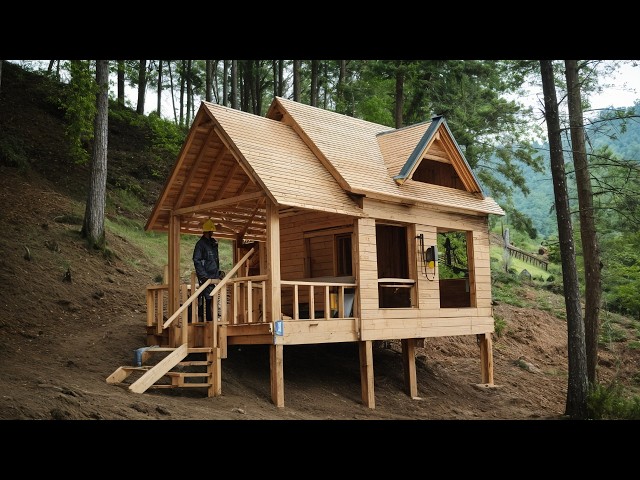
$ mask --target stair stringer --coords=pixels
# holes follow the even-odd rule
[[[129,386],[129,390],[135,393],[143,393],[165,375],[188,355],[188,345],[185,343],[178,347],[150,369],[137,380]]]

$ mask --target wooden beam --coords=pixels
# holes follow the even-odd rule
[[[411,339],[401,339],[402,355],[405,392],[412,398],[417,398],[417,381],[415,359],[415,339],[409,338]]]
[[[197,171],[204,157],[204,151],[208,148],[208,144],[215,132],[214,131],[213,127],[209,132],[206,138],[203,142],[191,167],[182,185],[180,192],[176,201],[174,205],[175,208],[179,208],[182,203],[186,194]]]
[[[172,211],[172,215],[184,215],[210,209],[232,205],[265,197],[265,193],[261,191],[260,191],[240,196],[219,200],[182,208]]]
[[[172,313],[178,308],[179,304],[180,266],[180,216],[171,215],[170,219],[168,239],[168,267],[169,279],[168,283],[169,287],[168,296],[168,311]]]
[[[188,135],[186,140],[181,149],[178,159],[171,172],[164,186],[161,194],[145,226],[145,231],[158,220],[157,219],[170,192],[172,186],[190,149],[196,135],[197,127],[203,123],[205,119],[210,119],[208,109],[202,108],[201,106],[192,124],[191,130]]]
[[[239,167],[237,161],[229,170],[215,196],[215,200],[219,200],[223,195],[236,172]]]
[[[361,377],[361,391],[362,403],[367,407],[371,409],[375,409],[374,383],[373,360],[373,356],[372,341],[368,340],[358,342],[359,348],[360,371]]]
[[[268,292],[267,297],[268,304],[265,310],[265,321],[275,322],[281,318],[281,275],[280,228],[278,209],[273,202],[267,201],[267,240],[266,244],[267,260],[267,270],[269,277],[267,284],[267,288]]]
[[[283,345],[270,345],[269,349],[270,359],[270,374],[271,396],[272,401],[277,408],[284,408],[284,385],[283,362]]]
[[[201,187],[199,192],[194,203],[199,204],[202,200],[213,179],[226,152],[224,147],[220,147],[220,151],[214,160],[205,181]],[[211,130],[217,133],[216,126]],[[207,143],[210,140],[211,136],[207,139]]]
[[[490,385],[494,385],[493,372],[492,343],[492,333],[485,333],[477,335],[480,347],[481,367],[481,382]]]
[[[239,233],[238,237],[238,241],[242,241],[249,228],[252,224],[257,214],[257,213],[263,204],[265,200],[266,197],[265,197],[258,200],[255,207],[253,212],[249,219],[247,219],[246,223],[243,230]]]
[[[222,395],[222,385],[221,378],[222,374],[221,361],[221,348],[212,348],[212,352],[207,354],[208,359],[210,363],[208,367],[209,379],[209,386],[207,392],[207,397],[216,397]],[[216,323],[215,318],[213,323]]]

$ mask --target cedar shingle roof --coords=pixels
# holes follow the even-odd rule
[[[397,130],[384,126],[276,97],[265,118],[208,102],[202,103],[171,173],[146,225],[147,230],[168,231],[170,211],[181,214],[181,233],[200,234],[202,221],[210,217],[218,224],[217,237],[252,240],[264,240],[266,221],[265,196],[279,205],[281,214],[307,209],[354,216],[367,216],[352,197],[364,195],[405,203],[431,204],[457,211],[485,214],[505,214],[492,199],[483,196],[479,185],[443,118]],[[410,177],[424,158],[449,163],[459,177],[465,189],[443,187],[414,180]]]
[[[429,131],[433,121],[398,130],[302,104],[277,96],[267,115],[273,118],[280,118],[299,132],[308,144],[317,147],[316,153],[342,186],[353,193],[371,196],[387,196],[402,202],[426,203],[481,213],[504,215],[502,208],[492,199],[483,195],[481,188],[444,120],[439,117],[434,128]],[[414,171],[416,165],[425,157],[437,158],[451,163],[468,190],[454,189],[405,179],[403,184],[398,184],[393,180],[406,169],[405,174]],[[415,149],[421,145],[427,150]]]

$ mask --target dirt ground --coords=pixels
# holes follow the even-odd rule
[[[474,336],[430,339],[417,352],[418,398],[411,398],[403,391],[403,369],[397,342],[376,345],[374,352],[375,410],[362,406],[357,345],[290,346],[284,348],[285,408],[275,408],[270,398],[268,346],[229,347],[229,357],[222,362],[222,396],[207,398],[204,389],[152,390],[137,395],[120,386],[108,384],[105,379],[120,366],[133,364],[134,349],[145,346],[145,288],[158,274],[143,254],[121,237],[109,234],[106,241],[112,254],[109,258],[98,252],[89,251],[79,234],[84,207],[80,186],[87,168],[71,167],[59,155],[55,147],[61,136],[57,111],[38,117],[28,104],[12,105],[21,87],[4,76],[0,104],[0,132],[13,128],[30,129],[43,139],[36,151],[41,174],[30,168],[26,172],[0,163],[0,306],[0,419],[5,420],[406,420],[563,420],[567,386],[567,323],[547,311],[497,304],[494,310],[508,325],[501,336],[494,336],[494,386],[481,385],[479,349]],[[603,382],[616,378],[631,380],[638,370],[639,351],[615,344],[601,352],[599,372]],[[116,153],[122,132],[111,131],[110,145]],[[149,197],[157,196],[158,186],[148,188]],[[114,156],[110,172],[120,168]],[[540,293],[530,290],[531,300]]]

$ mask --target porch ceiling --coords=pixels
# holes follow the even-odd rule
[[[170,175],[160,198],[146,225],[146,230],[161,231],[168,231],[171,212],[181,215],[180,233],[198,235],[202,233],[201,224],[210,217],[216,224],[217,230],[215,234],[217,238],[252,241],[264,241],[266,229],[266,195],[261,187],[245,170],[236,159],[224,140],[220,129],[209,116],[200,110],[194,120],[194,124]]]

